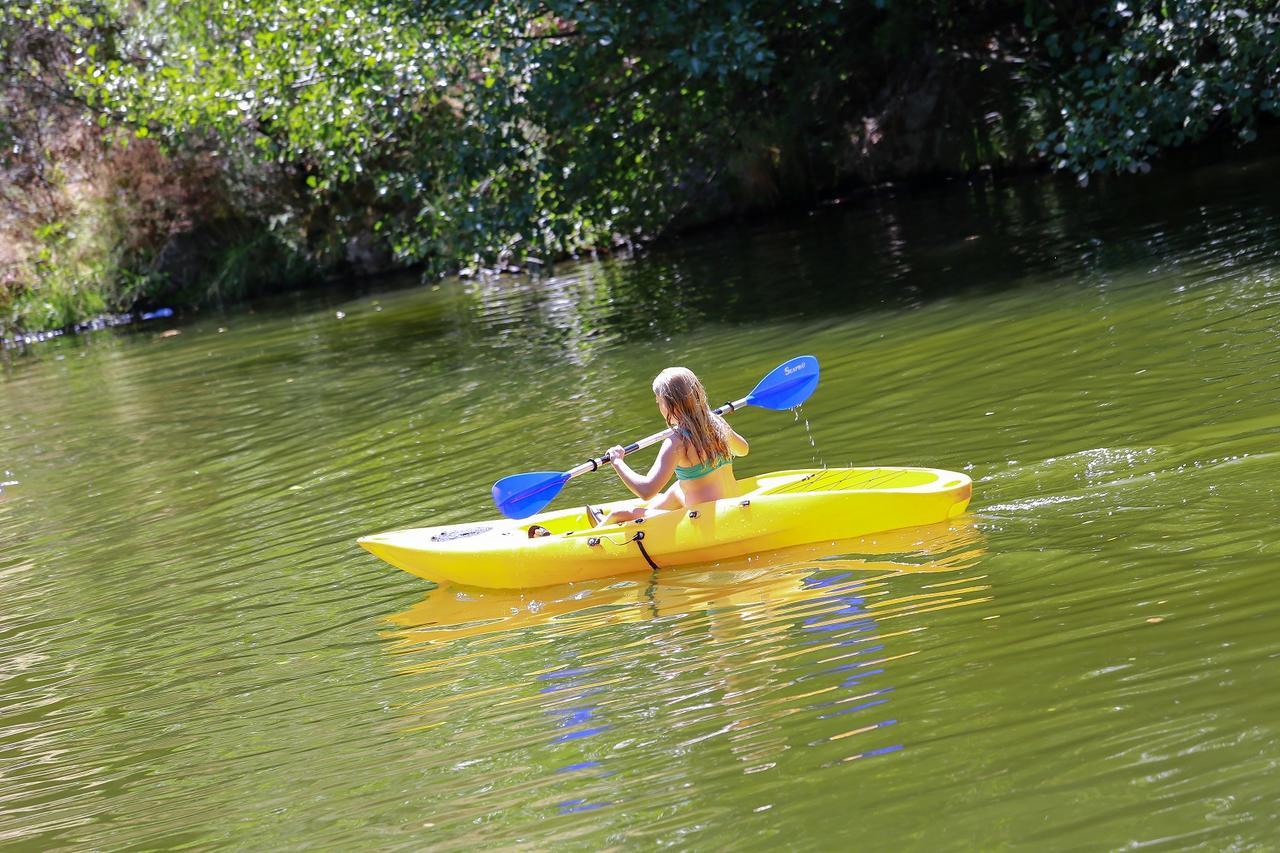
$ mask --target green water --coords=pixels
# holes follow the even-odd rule
[[[1280,836],[1280,621],[1274,599],[1280,560],[1280,411],[1280,160],[1262,160],[1087,191],[1043,181],[869,197],[777,225],[721,230],[634,259],[560,266],[553,276],[313,296],[243,311],[60,340],[4,355],[0,419],[0,848],[472,849],[478,845],[607,847],[960,849],[977,848],[1268,847]],[[647,384],[667,364],[694,367],[716,401],[739,395],[784,358],[811,351],[823,361],[823,383],[799,416],[750,410],[733,417],[753,446],[740,474],[820,464],[921,464],[967,471],[976,481],[971,515],[955,524],[871,539],[856,552],[734,564],[509,595],[434,588],[359,551],[358,534],[491,516],[487,485],[505,472],[567,468],[592,453],[661,428]],[[572,482],[557,507],[619,495],[618,482],[607,472]]]

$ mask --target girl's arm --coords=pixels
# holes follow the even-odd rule
[[[608,453],[615,471],[619,477],[637,497],[647,500],[657,495],[670,479],[676,466],[676,454],[673,441],[669,438],[663,441],[653,465],[645,475],[639,474],[630,468],[623,459],[623,447],[614,446]]]
[[[731,428],[728,442],[729,448],[733,456],[738,457],[745,457],[749,452],[749,444],[746,439]]]
[[[718,416],[713,413],[712,417],[717,419],[726,429],[728,433],[728,448],[732,456],[737,457],[743,457],[749,454],[749,443],[741,435],[731,428],[722,416]]]

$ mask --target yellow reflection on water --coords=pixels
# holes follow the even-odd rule
[[[541,815],[574,813],[629,803],[631,809],[659,808],[657,791],[696,784],[711,765],[718,780],[751,778],[745,785],[768,790],[772,772],[803,779],[816,770],[905,749],[897,717],[915,712],[893,698],[907,659],[926,661],[928,645],[916,640],[929,627],[923,614],[990,601],[989,586],[975,568],[986,552],[984,537],[969,517],[947,523],[822,546],[791,549],[706,567],[672,570],[517,592],[438,587],[409,609],[388,617],[393,627],[385,633],[399,673],[415,681],[412,700],[397,708],[404,731],[426,732],[432,762],[467,780],[471,792],[450,820],[464,821],[503,810],[513,798],[531,799]],[[653,784],[636,788],[625,780],[637,772]],[[633,625],[640,630],[598,630]]]

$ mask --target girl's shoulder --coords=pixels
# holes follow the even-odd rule
[[[690,432],[683,426],[677,426],[674,431],[670,439],[673,448],[679,453],[687,456],[692,445],[692,437]]]

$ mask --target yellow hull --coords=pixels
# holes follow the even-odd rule
[[[521,520],[501,519],[487,522],[400,530],[361,538],[358,544],[392,565],[428,580],[497,589],[531,588],[651,570],[646,555],[659,567],[708,563],[799,545],[848,539],[884,531],[940,522],[964,513],[972,493],[972,481],[964,474],[928,468],[848,468],[775,472],[739,481],[740,495],[680,510],[653,514],[641,520],[590,528],[583,508],[549,512]],[[529,539],[526,530],[537,523],[553,535]],[[639,500],[606,506],[610,510],[637,507]]]

